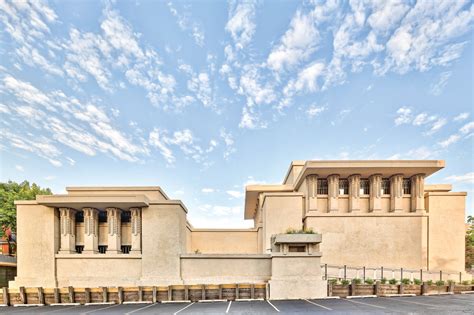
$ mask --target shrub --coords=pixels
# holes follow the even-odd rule
[[[471,279],[471,284],[473,284],[474,286],[474,278],[472,281]]]
[[[346,279],[342,279],[344,280],[341,280],[341,284],[345,286],[349,285],[350,281]]]
[[[362,280],[359,278],[354,278],[353,281],[353,283],[358,285],[362,283]]]
[[[407,278],[403,278],[401,281],[402,284],[407,285],[411,284],[411,280]]]
[[[338,283],[338,279],[330,279],[329,282],[330,284],[335,285]]]
[[[365,283],[369,285],[373,285],[374,284],[374,280],[370,278],[366,278],[365,281]]]
[[[448,280],[447,283],[449,285],[454,285],[455,283],[455,281],[453,280]]]
[[[382,278],[381,280],[381,284],[386,284],[387,283],[387,279],[386,278]]]
[[[305,228],[297,230],[298,229],[290,228],[289,228],[286,230],[286,234],[315,234],[315,233],[312,228]]]
[[[427,285],[432,286],[433,285],[433,281],[432,280],[428,280],[427,282],[426,280]]]
[[[435,282],[436,286],[441,286],[445,285],[445,282],[443,280],[439,280]]]
[[[415,285],[421,285],[422,283],[423,282],[419,279],[414,279],[413,281]]]
[[[470,281],[469,280],[466,280],[462,281],[462,284],[465,285],[469,285],[470,283]]]
[[[389,282],[389,284],[394,285],[395,285],[399,282],[397,280],[393,278],[394,279],[390,279]]]
[[[201,254],[201,251],[198,249],[197,249],[193,252],[196,254]]]

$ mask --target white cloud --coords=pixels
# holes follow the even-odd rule
[[[235,198],[243,198],[244,194],[243,192],[234,190],[227,190],[226,193],[232,197]]]
[[[195,42],[198,46],[203,47],[205,42],[205,35],[203,30],[200,24],[196,22],[191,20],[188,12],[182,13],[175,8],[171,2],[168,2],[168,7],[171,13],[177,20],[178,25],[182,31],[189,31]]]
[[[307,110],[306,112],[310,118],[313,118],[317,116],[323,112],[327,110],[328,109],[324,106],[317,106],[316,104],[312,104]]]
[[[203,188],[200,190],[204,193],[213,193],[215,190],[216,189],[210,188]]]
[[[15,165],[15,169],[20,172],[24,172],[24,167],[20,165]]]
[[[50,175],[46,176],[43,178],[48,181],[50,181],[56,179],[56,176]]]
[[[149,137],[149,143],[159,149],[160,153],[164,157],[168,164],[172,164],[175,160],[175,158],[171,149],[167,146],[166,141],[164,138],[164,132],[160,131],[158,128],[154,128],[152,132],[150,132]]]
[[[435,83],[431,85],[430,92],[432,94],[436,96],[442,95],[441,94],[447,84],[449,79],[452,74],[452,71],[447,71],[441,73],[438,79]]]
[[[452,175],[445,178],[445,179],[449,181],[463,183],[474,184],[474,172],[470,172],[462,175]]]
[[[248,45],[252,38],[255,31],[256,26],[254,20],[255,17],[256,3],[252,1],[247,1],[242,3],[238,3],[233,7],[229,8],[229,19],[226,25],[225,30],[230,33],[235,43],[236,49],[241,49]]]
[[[269,68],[275,71],[281,71],[284,69],[290,69],[298,65],[309,58],[311,54],[315,51],[320,40],[320,35],[314,23],[315,23],[311,15],[305,15],[302,11],[298,10],[290,23],[290,27],[283,36],[280,41],[279,45],[273,48],[267,59],[267,63]]]
[[[465,113],[461,113],[452,119],[455,121],[462,121],[467,119],[470,115],[470,113],[468,112],[463,112]]]
[[[426,132],[424,133],[427,135],[431,135],[435,133],[441,129],[445,124],[446,126],[447,120],[444,118],[439,118],[435,121],[434,121],[430,129]]]
[[[455,134],[453,135],[452,135],[446,139],[438,143],[442,148],[446,148],[452,144],[453,144],[459,141],[461,137],[459,135]]]
[[[462,127],[461,127],[459,131],[464,134],[467,134],[473,131],[474,129],[474,121],[472,121],[466,124]]]
[[[225,145],[225,150],[223,155],[224,157],[224,159],[228,159],[228,157],[232,154],[236,152],[236,150],[234,146],[234,141],[233,137],[231,133],[226,131],[223,127],[220,131],[220,136],[223,140]]]
[[[397,116],[395,119],[395,125],[407,124],[411,122],[412,120],[412,111],[410,108],[406,107],[402,107],[397,110]]]

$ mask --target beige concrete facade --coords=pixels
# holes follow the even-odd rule
[[[245,218],[254,220],[254,229],[194,229],[186,219],[187,209],[180,200],[172,200],[158,187],[68,187],[66,195],[39,196],[33,201],[17,201],[18,276],[9,286],[78,287],[189,284],[207,283],[212,284],[243,282],[269,282],[273,298],[308,298],[324,295],[325,283],[322,279],[320,264],[438,270],[457,272],[464,272],[464,225],[466,192],[451,192],[451,185],[425,185],[425,178],[444,167],[444,161],[293,161],[281,185],[254,185],[246,187]],[[319,241],[308,240],[300,245],[297,233],[281,245],[274,236],[285,234],[288,228],[297,230],[313,228]]]

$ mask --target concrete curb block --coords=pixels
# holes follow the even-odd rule
[[[202,303],[217,302],[227,302],[227,300],[215,299],[213,300],[198,300],[198,303]]]
[[[462,292],[460,293],[462,294],[474,294],[474,291],[464,291]]]
[[[36,307],[43,306],[46,304],[17,304],[13,305],[13,307]]]
[[[243,302],[248,301],[246,302],[251,301],[263,301],[266,299],[261,298],[259,299],[238,299],[234,300],[237,302],[241,301]]]
[[[87,306],[102,305],[112,305],[117,303],[114,302],[96,302],[92,303],[86,303],[83,305]]]
[[[414,297],[417,295],[415,294],[385,294],[387,295],[383,295],[383,297]]]
[[[82,304],[78,303],[53,303],[48,306],[79,306]]]
[[[162,304],[171,304],[186,303],[192,303],[191,301],[187,300],[179,300],[175,301],[161,301]]]
[[[0,304],[0,307],[8,307],[8,305],[6,304]]]
[[[133,304],[153,304],[153,302],[151,301],[126,301],[121,304],[127,305],[128,303],[128,305]]]
[[[347,296],[347,299],[351,299],[366,298],[375,298],[378,296],[374,295],[362,295],[358,296]]]
[[[311,300],[325,300],[330,299],[328,300],[335,299],[341,299],[341,297],[337,296],[329,296],[327,297],[315,298]]]
[[[430,296],[445,295],[454,295],[454,293],[452,292],[443,292],[439,293],[424,293],[423,296]]]

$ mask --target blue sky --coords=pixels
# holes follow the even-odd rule
[[[0,1],[0,50],[1,180],[29,180],[63,194],[65,186],[96,185],[159,185],[173,198],[182,199],[188,208],[191,223],[199,227],[243,227],[252,224],[243,220],[244,185],[251,183],[281,183],[291,160],[320,159],[445,159],[448,167],[427,179],[428,183],[452,183],[455,190],[474,194],[473,48],[472,44],[474,8],[471,1],[342,1],[258,1],[234,2],[214,1],[184,2],[121,1],[113,2],[78,1],[22,2]],[[474,201],[469,196],[467,212],[473,215]]]

